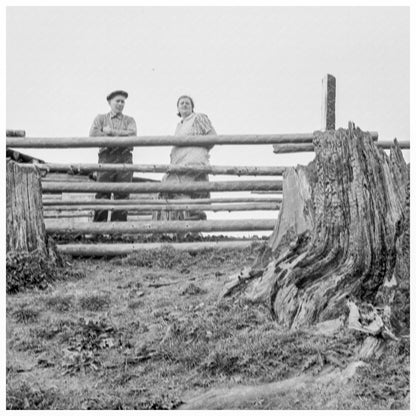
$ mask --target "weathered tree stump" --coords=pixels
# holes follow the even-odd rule
[[[270,249],[261,256],[248,274],[256,278],[249,280],[246,295],[252,300],[267,302],[277,323],[292,328],[309,325],[348,315],[348,310],[357,305],[359,312],[355,322],[350,313],[350,323],[355,324],[356,328],[372,335],[380,334],[393,337],[390,321],[397,285],[409,278],[409,169],[396,142],[391,149],[389,157],[382,149],[377,148],[369,133],[362,132],[351,123],[349,128],[315,133],[314,143],[316,159],[308,167],[300,166],[288,169],[284,174],[283,193],[283,202],[278,222],[269,242]],[[362,318],[368,318],[367,324]]]
[[[6,192],[7,197],[6,208],[6,215],[7,219],[6,224],[6,248],[7,252],[31,252],[36,250],[40,253],[47,254],[46,234],[43,216],[41,181],[39,170],[31,165],[25,165],[16,163],[12,161],[7,161]]]

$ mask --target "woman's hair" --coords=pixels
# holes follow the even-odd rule
[[[194,104],[193,100],[190,96],[186,95],[183,95],[179,97],[177,101],[177,108],[181,99],[185,98],[189,99],[191,103],[192,111],[193,113],[194,108]],[[178,111],[177,115],[180,117],[181,117],[181,115]]]

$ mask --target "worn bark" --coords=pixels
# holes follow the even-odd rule
[[[261,277],[251,281],[247,291],[249,299],[267,302],[277,322],[285,326],[295,328],[345,316],[350,312],[350,322],[354,322],[351,312],[351,304],[358,307],[355,328],[371,335],[394,336],[390,322],[397,284],[409,277],[409,171],[397,142],[391,147],[389,156],[373,142],[370,134],[363,132],[351,123],[348,129],[315,133],[314,146],[316,157],[308,167],[299,166],[288,170],[284,175],[283,192],[283,201],[278,222],[269,242],[269,247],[253,266],[251,273]],[[363,316],[378,323],[365,322],[361,320]]]
[[[46,253],[46,234],[43,216],[40,172],[31,165],[23,165],[10,161],[7,162],[6,209],[7,224],[6,229],[6,251],[22,251],[29,252],[37,250],[41,253]]]

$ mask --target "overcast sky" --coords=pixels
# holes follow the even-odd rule
[[[350,7],[346,8],[298,7],[154,7],[58,7],[8,7],[7,12],[7,129],[25,129],[28,136],[86,136],[96,114],[109,111],[105,97],[111,90],[124,89],[130,93],[124,112],[136,118],[139,135],[173,134],[177,122],[176,99],[184,92],[193,96],[197,111],[207,113],[218,133],[225,134],[313,132],[321,127],[321,80],[326,73],[332,73],[337,79],[337,127],[346,127],[350,119],[363,129],[379,131],[380,140],[409,140],[409,12],[407,7]],[[273,155],[271,146],[218,146],[211,151],[211,164],[290,165],[310,161],[312,154]],[[31,154],[55,162],[97,162],[97,149],[68,150],[26,150]],[[169,148],[136,148],[133,155],[135,163],[169,163]]]

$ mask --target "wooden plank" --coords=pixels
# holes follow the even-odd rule
[[[162,211],[187,211],[192,210],[211,211],[215,212],[222,211],[242,211],[265,210],[278,210],[281,204],[277,203],[242,203],[240,204],[175,204],[166,204],[162,205],[154,204],[153,205],[147,204],[132,206],[131,204],[123,205],[105,205],[105,209],[116,211],[121,211],[128,210],[132,212]],[[91,204],[91,205],[49,206],[44,207],[44,212],[48,213],[50,209],[57,213],[63,211],[78,211],[103,209],[103,205]]]
[[[284,153],[310,152],[314,152],[314,148],[313,144],[284,144],[280,145],[273,145],[273,152],[277,154]],[[394,141],[378,141],[374,144],[379,147],[383,149],[390,149],[394,145]],[[410,141],[400,141],[398,143],[401,149],[410,149]]]
[[[211,203],[267,203],[265,202],[274,203],[281,202],[283,199],[282,195],[277,192],[272,192],[277,195],[276,197],[264,198],[242,197],[238,197],[232,198],[228,197],[222,198],[211,198],[189,199],[125,199],[121,200],[99,199],[94,199],[90,197],[89,199],[70,199],[62,200],[58,199],[59,195],[48,194],[43,196],[43,207],[52,206],[91,205],[121,205],[140,206],[144,204],[155,204],[159,205],[172,204],[184,204],[188,205],[192,204]],[[259,191],[251,193],[268,193],[266,192]],[[67,196],[72,194],[63,194]],[[53,198],[55,195],[57,198]]]
[[[274,191],[264,191],[260,190],[258,191],[251,191],[251,194],[268,195],[276,195],[276,198],[281,198],[282,201],[283,199],[283,197],[282,192]]]
[[[63,201],[62,196],[64,194],[46,194],[48,195],[42,194],[42,202],[44,206],[45,204],[45,199],[47,202],[47,204],[65,204],[66,201]]]
[[[44,219],[48,219],[67,218],[92,218],[93,214],[92,212],[57,212],[49,213],[48,211],[44,211]]]
[[[394,141],[381,141],[376,143],[377,146],[383,149],[389,149],[394,146]],[[410,149],[410,141],[398,141],[398,144],[401,149]]]
[[[243,135],[228,135],[186,136],[140,136],[142,137],[130,136],[117,137],[111,136],[89,137],[70,137],[46,138],[42,137],[26,138],[11,137],[6,139],[6,147],[29,148],[79,148],[102,147],[120,147],[171,146],[201,146],[224,145],[248,145],[294,143],[312,143],[313,137],[313,133],[295,133],[293,134]]]
[[[24,137],[26,136],[26,132],[23,130],[6,130],[6,137]]]
[[[312,142],[313,137],[313,133],[296,133],[292,134],[276,134],[260,135],[256,134],[240,135],[217,135],[195,136],[124,136],[120,137],[110,136],[88,137],[56,137],[52,138],[40,137],[23,138],[13,137],[6,138],[6,147],[29,148],[79,148],[102,147],[109,147],[113,146],[120,147],[124,147],[165,146],[191,146],[224,145],[232,145],[236,144],[241,145],[285,143],[305,143]]]
[[[42,182],[42,188],[43,192],[108,192],[131,193],[165,192],[180,193],[207,192],[241,191],[262,190],[273,190],[277,191],[282,190],[282,180],[276,180],[262,181],[248,180],[246,181],[229,181],[207,182],[187,182],[181,183],[177,182],[143,183],[109,183],[97,182],[93,183],[49,182]]]
[[[69,234],[118,234],[122,233],[127,234],[166,233],[196,232],[237,231],[261,231],[273,230],[277,220],[275,219],[243,219],[239,220],[215,220],[193,221],[160,221],[138,222],[120,222],[92,223],[68,224],[62,223],[50,224],[46,224],[46,230],[48,233]]]
[[[152,221],[153,215],[152,217],[152,213],[148,213],[148,215],[144,215],[147,213],[141,213],[138,215],[135,214],[131,212],[128,212],[128,221]]]
[[[151,250],[160,249],[164,247],[171,247],[177,250],[194,252],[209,249],[242,249],[250,247],[252,244],[259,243],[259,240],[238,240],[236,241],[204,242],[172,243],[125,243],[103,244],[71,244],[57,245],[57,250],[63,254],[75,256],[112,256],[125,255],[144,250]]]
[[[310,152],[314,152],[314,146],[311,142],[311,144],[290,144],[274,145],[273,148],[273,152],[277,154],[286,153]]]
[[[335,130],[335,123],[336,119],[335,115],[336,103],[336,80],[334,76],[328,73],[322,80],[322,119],[321,130]]]
[[[127,171],[147,173],[162,173],[166,172],[173,173],[203,173],[215,175],[258,176],[256,175],[271,176],[281,176],[287,167],[269,166],[218,166],[190,165],[184,166],[180,165],[154,164],[104,164],[86,163],[82,164],[66,163],[44,163],[35,165],[40,169],[50,172],[66,172],[74,174],[78,174],[82,172],[111,171]]]
[[[86,175],[74,175],[66,173],[56,172],[52,172],[54,173],[48,173],[46,176],[42,177],[42,182],[96,182],[91,178],[90,178]],[[35,164],[36,167],[42,166],[42,164]]]

